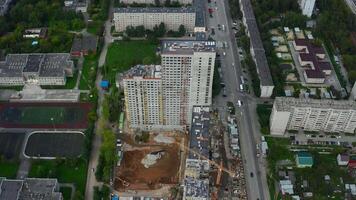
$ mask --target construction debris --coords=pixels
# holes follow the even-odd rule
[[[160,143],[171,144],[175,142],[175,139],[171,137],[165,136],[162,134],[158,134],[155,138],[154,136],[154,141],[158,143]]]
[[[148,168],[153,165],[156,164],[156,163],[159,158],[160,160],[163,154],[164,156],[164,152],[156,152],[158,153],[154,152],[156,153],[151,153],[146,155],[142,160],[141,163],[145,166],[143,167]]]

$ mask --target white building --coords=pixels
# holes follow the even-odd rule
[[[66,81],[66,77],[70,77],[73,76],[73,71],[74,65],[72,60],[70,60],[70,54],[64,53],[53,53],[43,54],[38,53],[34,54],[10,54],[6,56],[5,60],[0,62],[0,86],[11,86],[24,85],[25,83],[29,83],[41,85],[65,85]]]
[[[188,32],[194,31],[195,24],[196,18],[196,13],[194,8],[190,7],[176,8],[154,7],[145,7],[141,8],[135,7],[130,7],[128,8],[116,8],[114,12],[114,16],[115,30],[119,32],[125,31],[128,26],[132,26],[134,27],[143,25],[147,29],[151,30],[157,25],[161,23],[165,24],[167,30],[177,31],[181,25],[185,25],[184,26]]]
[[[124,78],[123,84],[125,93],[126,112],[130,121],[131,128],[152,129],[182,129],[190,124],[192,114],[193,106],[210,106],[211,102],[213,76],[215,60],[215,42],[207,41],[163,41],[162,45],[161,60],[161,67],[158,71],[156,65],[154,73],[150,68],[153,68],[149,66],[140,67],[142,71],[133,73],[130,71]]]
[[[277,97],[274,102],[274,104],[270,118],[270,130],[272,135],[283,135],[286,130],[297,130],[302,129],[306,131],[342,132],[351,133],[355,133],[356,125],[356,102],[340,100],[339,101],[322,99],[323,100],[311,99],[298,99],[286,97]]]
[[[120,3],[129,4],[137,3],[140,4],[156,4],[158,2],[163,5],[164,3],[165,5],[166,0],[124,0],[120,1]],[[169,2],[177,2],[184,5],[188,4],[192,4],[192,0],[172,0]]]
[[[302,14],[307,16],[310,17],[313,13],[314,8],[316,0],[299,0],[300,9],[302,10]]]

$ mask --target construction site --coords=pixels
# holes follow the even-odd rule
[[[122,139],[124,143],[123,148],[123,153],[121,161],[118,165],[115,170],[114,188],[118,193],[136,195],[142,194],[154,197],[169,197],[170,193],[170,188],[180,183],[183,177],[184,167],[184,162],[187,154],[186,147],[188,142],[185,133],[179,132],[167,132],[165,133],[148,133],[149,135],[148,141],[144,142],[137,142],[137,138],[135,138],[134,134],[125,134]]]

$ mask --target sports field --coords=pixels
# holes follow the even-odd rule
[[[31,135],[28,139],[25,150],[25,155],[32,157],[63,157],[72,158],[80,156],[83,152],[84,142],[84,135],[78,132],[63,132],[65,133],[57,132],[36,132]]]
[[[87,122],[87,115],[90,110],[91,105],[87,103],[4,103],[0,105],[0,127],[9,128],[51,128],[55,129],[66,128],[86,128]]]

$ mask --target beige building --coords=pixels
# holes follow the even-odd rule
[[[158,129],[175,130],[180,130],[186,128],[191,122],[192,111],[194,106],[211,106],[213,76],[215,60],[215,42],[207,41],[162,41],[161,66],[136,66],[128,72],[121,76],[124,78],[119,78],[119,85],[124,87],[126,110],[131,128],[139,128],[145,130]]]
[[[270,130],[272,135],[283,135],[286,130],[297,130],[301,129],[307,131],[341,132],[351,133],[355,133],[356,125],[356,102],[343,100],[332,100],[320,99],[322,100],[314,99],[299,99],[287,97],[277,97],[274,102],[274,104],[270,118]]]
[[[194,31],[195,24],[196,18],[196,14],[195,9],[191,7],[183,8],[174,8],[154,7],[156,8],[148,7],[140,8],[134,7],[136,8],[116,8],[114,12],[114,16],[115,30],[119,32],[125,31],[128,26],[132,26],[134,27],[143,25],[147,29],[151,30],[157,25],[161,23],[165,24],[167,30],[171,30],[176,31],[179,29],[180,25],[184,25],[187,31],[190,32]]]
[[[137,3],[140,4],[156,4],[158,2],[163,5],[166,1],[167,0],[121,0],[120,3],[129,4]],[[172,0],[169,2],[177,2],[184,5],[191,4],[192,4],[192,0]]]

